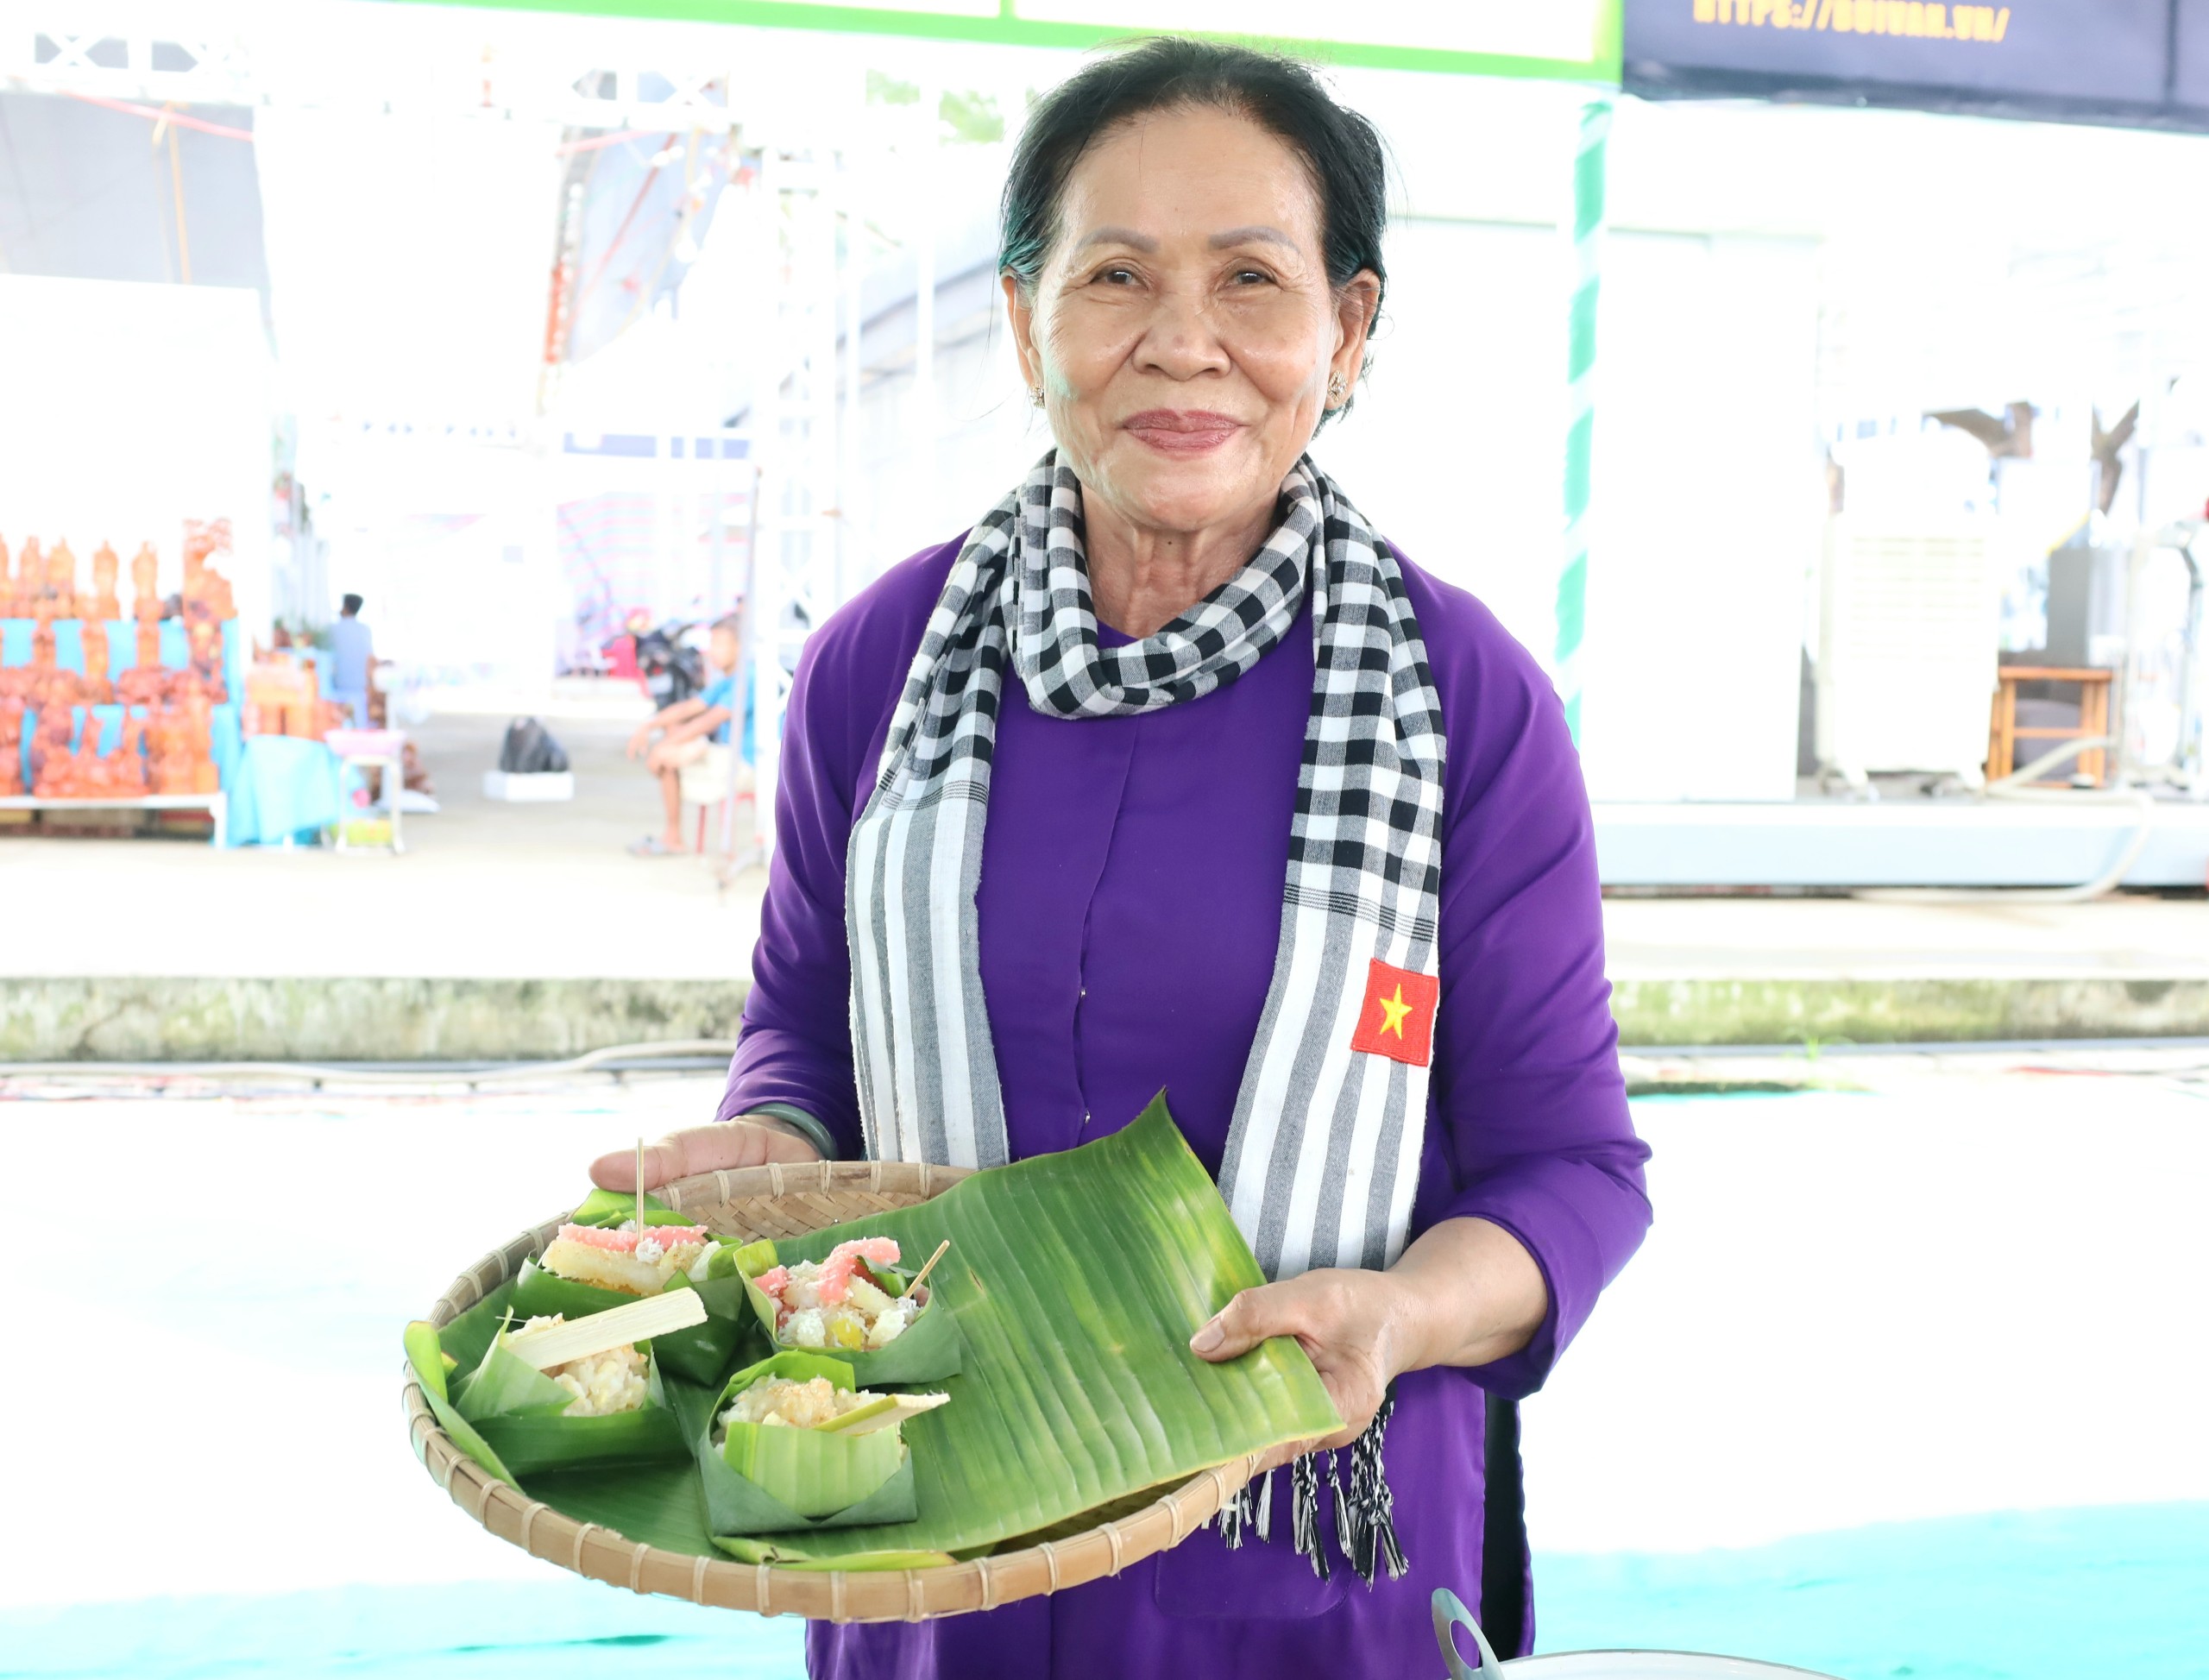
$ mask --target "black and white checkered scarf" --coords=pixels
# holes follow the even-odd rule
[[[1423,1142],[1430,1057],[1414,1062],[1351,1048],[1375,961],[1419,978],[1435,974],[1444,734],[1425,651],[1396,560],[1327,475],[1301,458],[1281,486],[1279,523],[1249,563],[1222,588],[1147,639],[1100,648],[1084,551],[1081,486],[1053,451],[972,530],[929,620],[890,728],[874,790],[851,834],[846,883],[858,1092],[868,1147],[874,1157],[983,1167],[1010,1158],[997,1068],[979,975],[977,901],[996,729],[1008,665],[1037,712],[1072,719],[1131,715],[1199,698],[1245,673],[1287,634],[1309,595],[1316,661],[1273,978],[1238,1095],[1221,1174],[1221,1189],[1267,1275],[1279,1280],[1318,1267],[1387,1267],[1405,1246]]]

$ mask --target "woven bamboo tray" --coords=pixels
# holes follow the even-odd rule
[[[493,1479],[457,1448],[437,1422],[410,1368],[402,1394],[411,1442],[431,1476],[463,1511],[494,1535],[538,1557],[608,1584],[721,1608],[836,1621],[916,1620],[979,1610],[1084,1584],[1180,1543],[1215,1514],[1256,1473],[1256,1457],[1207,1469],[1127,1516],[1058,1539],[960,1564],[920,1570],[871,1571],[796,1570],[668,1551],[632,1539],[605,1526],[580,1522]],[[721,1234],[744,1239],[785,1237],[925,1201],[966,1175],[966,1170],[904,1163],[820,1162],[721,1172],[679,1180],[658,1192],[667,1204]],[[440,1328],[511,1278],[556,1235],[564,1214],[513,1238],[458,1278],[425,1317]]]

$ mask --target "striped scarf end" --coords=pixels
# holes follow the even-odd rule
[[[1331,1570],[1319,1507],[1322,1460],[1336,1510],[1337,1547],[1344,1562],[1369,1588],[1383,1567],[1392,1580],[1403,1578],[1409,1566],[1394,1523],[1394,1502],[1382,1463],[1383,1438],[1394,1405],[1393,1394],[1386,1396],[1369,1426],[1348,1449],[1350,1469],[1347,1487],[1343,1481],[1337,1450],[1305,1454],[1291,1464],[1291,1541],[1295,1554],[1309,1558],[1319,1582],[1330,1580]],[[1226,1550],[1238,1551],[1253,1532],[1260,1541],[1270,1541],[1272,1475],[1268,1473],[1249,1482],[1219,1510],[1214,1521]]]

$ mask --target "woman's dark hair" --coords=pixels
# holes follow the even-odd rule
[[[1386,164],[1381,139],[1367,118],[1337,104],[1307,66],[1289,58],[1224,43],[1169,36],[1154,38],[1091,64],[1042,98],[1031,111],[1016,150],[1001,201],[1000,268],[1032,288],[1056,236],[1064,190],[1074,166],[1089,148],[1121,123],[1158,110],[1207,106],[1244,116],[1281,140],[1303,159],[1319,199],[1325,265],[1331,285],[1340,288],[1363,268],[1387,283],[1381,247],[1386,222]]]

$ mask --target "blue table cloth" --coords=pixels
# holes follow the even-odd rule
[[[233,773],[223,777],[229,795],[228,845],[280,844],[288,839],[308,844],[318,842],[322,829],[337,822],[343,808],[338,759],[323,741],[294,737],[262,735],[245,739]]]

